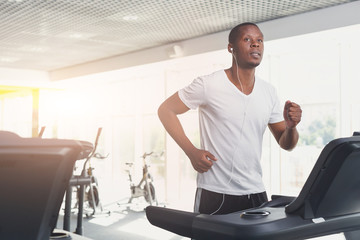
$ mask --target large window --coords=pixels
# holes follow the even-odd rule
[[[277,40],[266,43],[266,56],[258,73],[275,85],[283,103],[288,99],[296,102],[301,105],[303,112],[302,120],[299,126],[300,138],[298,145],[292,152],[281,151],[276,155],[276,144],[271,144],[271,160],[265,169],[268,187],[271,193],[297,195],[313,166],[322,149],[327,143],[335,138],[349,136],[355,131],[359,129],[358,109],[353,106],[359,98],[354,89],[359,89],[359,74],[355,67],[356,57],[353,53],[360,51],[354,43],[360,39],[359,25],[345,28],[338,29]]]
[[[0,95],[0,128],[4,130],[15,132],[21,136],[28,137],[32,136],[32,111],[33,101],[32,94],[31,90],[20,90],[7,93]]]

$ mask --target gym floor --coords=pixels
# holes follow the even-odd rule
[[[141,202],[129,205],[118,203],[109,204],[103,207],[103,212],[90,217],[84,217],[82,222],[83,228],[83,236],[95,240],[174,240],[184,240],[189,238],[187,238],[177,235],[152,225],[148,221],[144,209],[147,205]],[[70,231],[75,232],[77,225],[77,211],[74,210],[71,215],[71,219],[70,221],[71,227]],[[60,211],[57,227],[59,229],[63,229],[63,211]]]

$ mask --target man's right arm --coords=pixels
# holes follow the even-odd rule
[[[213,163],[211,160],[216,161],[216,158],[212,154],[207,151],[198,149],[193,145],[186,135],[181,124],[177,115],[182,114],[188,111],[189,109],[182,101],[179,97],[178,93],[175,93],[163,102],[160,106],[158,110],[158,115],[160,119],[166,130],[169,134],[182,149],[186,154],[189,158],[192,164],[194,169],[200,173],[205,172],[210,169]]]

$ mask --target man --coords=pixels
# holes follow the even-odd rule
[[[196,79],[188,86],[182,89],[163,102],[159,108],[158,115],[165,128],[170,135],[183,150],[190,160],[194,169],[198,172],[197,181],[198,188],[196,193],[194,211],[209,214],[224,214],[258,206],[267,201],[267,197],[262,180],[262,173],[260,164],[263,134],[267,125],[282,149],[291,150],[296,146],[299,137],[296,127],[300,121],[302,112],[300,106],[290,101],[286,102],[282,111],[275,89],[270,84],[255,76],[255,69],[261,62],[264,49],[263,35],[258,26],[252,23],[243,23],[233,28],[229,35],[228,51],[232,54],[233,59],[231,68],[215,72],[207,76],[203,76]],[[199,107],[201,149],[196,148],[186,136],[177,115]]]

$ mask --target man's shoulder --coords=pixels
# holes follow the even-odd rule
[[[205,80],[216,79],[224,77],[225,72],[223,71],[225,70],[219,70],[212,72],[212,73],[200,76],[198,78]]]

